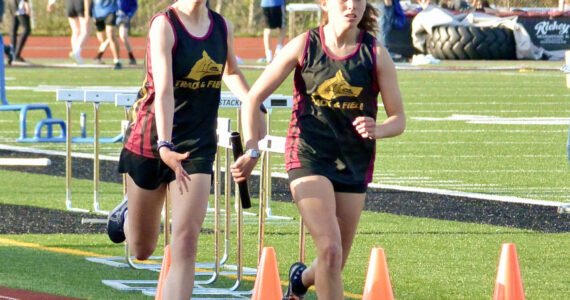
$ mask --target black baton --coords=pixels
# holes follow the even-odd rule
[[[233,155],[234,157],[234,161],[238,159],[243,153],[243,149],[240,134],[239,132],[232,132],[230,136],[230,140],[232,144]],[[242,208],[246,209],[251,207],[251,202],[249,193],[248,188],[247,181],[238,183],[238,187],[242,206]]]

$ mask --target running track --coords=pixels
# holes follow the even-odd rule
[[[70,50],[70,42],[69,37],[52,37],[30,36],[26,44],[22,53],[22,57],[27,58],[67,58]],[[264,57],[263,43],[262,38],[249,37],[243,38],[235,38],[234,42],[236,55],[241,58],[246,59],[256,59]],[[145,51],[146,37],[131,37],[130,40],[133,47],[135,57],[140,61],[144,57]],[[83,57],[89,59],[95,57],[99,43],[95,37],[91,37],[83,51]],[[120,42],[120,58],[127,58],[127,54],[123,44]],[[110,50],[106,50],[104,58],[112,58]],[[9,36],[4,36],[4,42],[9,44]],[[273,46],[277,42],[273,39]]]
[[[42,293],[38,293],[30,291],[18,289],[13,289],[0,286],[0,300],[80,300],[77,298],[71,298],[62,296],[58,296]]]

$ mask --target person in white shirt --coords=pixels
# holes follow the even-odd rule
[[[81,55],[82,49],[86,43],[91,33],[90,19],[91,15],[91,7],[87,0],[66,0],[66,15],[67,15],[71,30],[71,44],[72,50],[69,54],[70,58],[73,58],[78,64],[82,64],[83,60]],[[47,11],[51,12],[55,6],[56,0],[48,0]]]

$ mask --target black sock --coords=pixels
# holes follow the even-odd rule
[[[304,268],[304,269],[299,270],[299,276],[294,277],[292,283],[292,290],[295,295],[304,295],[307,291],[308,288],[306,287],[305,286],[302,281],[302,272],[307,269]]]
[[[134,60],[135,60],[135,58],[132,52],[130,52],[128,53],[129,59]]]
[[[101,59],[104,53],[105,52],[98,52],[96,58],[97,59]]]

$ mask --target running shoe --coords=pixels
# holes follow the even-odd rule
[[[123,227],[125,222],[125,217],[127,209],[127,197],[125,196],[122,202],[113,209],[109,214],[107,222],[107,233],[111,241],[115,243],[121,243],[126,239]]]
[[[304,297],[307,291],[307,287],[302,284],[302,275],[303,271],[307,269],[306,265],[300,262],[296,262],[290,267],[289,274],[289,285],[286,293],[283,298],[283,300],[294,300],[298,299],[300,300],[304,299]]]
[[[4,51],[5,53],[8,57],[8,65],[11,65],[14,60],[15,60],[15,56],[14,49],[11,45],[5,45],[4,47]]]
[[[79,51],[72,51],[70,52],[69,53],[69,57],[75,61],[76,63],[80,65],[83,64],[83,59]]]

